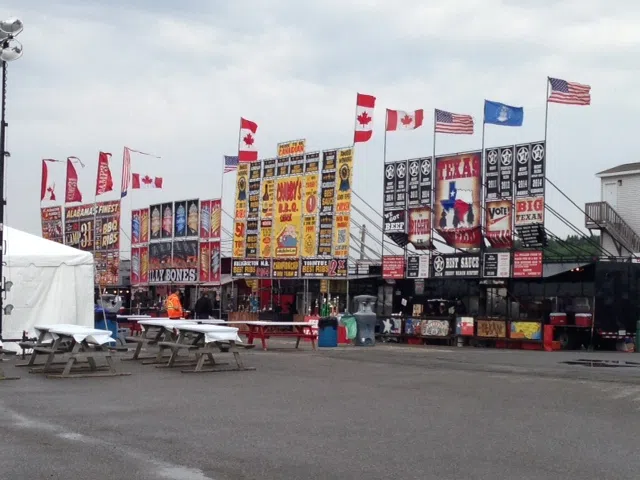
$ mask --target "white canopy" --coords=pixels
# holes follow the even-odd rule
[[[5,340],[21,338],[25,329],[31,337],[35,335],[34,325],[63,323],[94,327],[94,260],[92,254],[54,242],[5,226],[4,235],[6,248],[3,259],[6,263],[4,274],[6,280],[14,283],[3,305],[13,305],[13,311],[8,315],[3,315],[3,335],[6,349],[16,349],[14,345],[8,344]]]

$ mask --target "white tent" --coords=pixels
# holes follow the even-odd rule
[[[31,337],[35,334],[33,327],[38,324],[61,323],[94,326],[94,260],[92,254],[5,226],[4,235],[6,248],[3,259],[6,263],[3,274],[13,284],[2,305],[13,305],[13,309],[9,315],[3,314],[3,339],[20,339],[25,329]],[[4,348],[8,350],[18,350],[18,345],[5,342]]]

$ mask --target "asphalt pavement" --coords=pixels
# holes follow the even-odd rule
[[[640,354],[570,352],[536,352],[462,348],[444,348],[379,345],[373,348],[348,347],[311,352],[307,343],[300,352],[287,348],[245,352],[245,363],[256,367],[257,371],[193,374],[116,361],[118,369],[133,373],[127,377],[53,380],[3,362],[4,373],[21,375],[20,380],[0,382],[0,478],[4,480],[39,479],[123,479],[225,480],[238,479],[456,479],[638,479],[640,473],[640,365],[590,366],[562,363],[590,359],[640,363]]]

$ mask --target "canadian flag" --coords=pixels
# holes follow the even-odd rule
[[[255,143],[255,137],[258,127],[258,125],[254,122],[241,118],[238,151],[238,162],[254,162],[258,160],[258,152]]]
[[[50,201],[56,201],[55,188],[55,182],[51,182],[49,178],[49,174],[48,169],[47,162],[51,162],[62,163],[58,160],[50,159],[42,159],[42,168],[41,191],[41,202],[45,200]]]
[[[409,112],[387,109],[386,127],[386,131],[407,130],[413,130],[419,127],[423,124],[424,114],[424,110],[420,109],[413,112]]]
[[[161,189],[163,185],[163,179],[160,177],[152,177],[148,175],[144,175],[137,173],[132,173],[132,189]]]
[[[354,143],[368,142],[372,137],[373,123],[373,116],[375,105],[376,97],[369,95],[357,93]]]

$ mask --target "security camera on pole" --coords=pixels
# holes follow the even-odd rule
[[[4,174],[5,170],[5,160],[11,155],[6,150],[5,145],[7,124],[6,119],[7,67],[8,62],[16,60],[23,55],[23,46],[14,38],[23,31],[23,22],[15,17],[0,22],[0,61],[2,72],[1,100],[0,109],[1,114],[0,121],[0,354],[2,350],[2,323],[4,313],[9,314],[14,307],[11,305],[3,306],[4,297],[11,287],[12,283],[6,281],[3,275],[4,255],[4,209],[6,204],[4,188],[5,182]],[[11,378],[4,376],[4,372],[0,368],[0,380]]]

